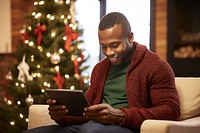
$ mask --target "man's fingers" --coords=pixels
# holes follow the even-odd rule
[[[95,105],[88,107],[86,107],[85,110],[87,112],[91,112],[89,111],[94,112],[92,111],[97,112],[107,108],[106,104],[97,104],[99,105]]]
[[[108,112],[107,108],[108,108],[106,104],[98,104],[100,105],[95,105],[88,107],[85,108],[85,111],[83,115],[87,117],[87,116],[98,117],[101,115],[102,115],[102,116],[107,114]]]
[[[66,109],[66,106],[64,105],[49,105],[48,110],[62,110]]]
[[[51,110],[50,108],[49,113],[49,114],[53,120],[59,120],[63,119],[64,116],[68,113],[68,109],[60,109],[54,110],[56,109]]]
[[[54,99],[48,99],[47,102],[47,104],[55,104],[56,102],[56,100]]]

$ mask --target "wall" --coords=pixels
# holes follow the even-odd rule
[[[155,45],[155,52],[159,54],[162,58],[166,60],[167,58],[167,0],[155,0],[155,6],[154,4],[155,10],[154,8],[155,14],[154,13],[155,17],[155,29],[154,27],[155,35],[154,37],[155,41],[154,39]]]
[[[33,0],[12,0],[10,1],[11,7],[11,22],[12,46],[12,51],[9,52],[15,52],[19,41],[20,35],[19,33],[23,26],[25,22],[24,16],[30,15],[30,14],[32,10],[33,4]],[[5,78],[8,73],[9,69],[9,66],[12,64],[17,63],[16,60],[15,55],[11,53],[5,53],[9,51],[5,51],[4,53],[0,53],[0,89],[1,94],[0,95],[0,99],[4,89],[3,83],[4,85],[6,81]]]
[[[33,6],[33,4],[34,0],[11,0],[11,18],[12,24],[11,22],[12,26],[12,51],[15,52],[16,50],[16,48],[18,44],[20,36],[20,31],[23,27],[23,26],[26,22],[25,17],[31,14]]]
[[[10,53],[11,51],[11,45],[12,47],[11,40],[11,0],[0,0],[0,19],[1,17],[0,26],[1,31],[0,34],[0,53]]]

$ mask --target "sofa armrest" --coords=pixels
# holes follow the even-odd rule
[[[200,129],[200,116],[197,116],[189,119],[178,121],[159,120],[146,120],[142,123],[141,128],[141,129],[140,133],[199,133]]]
[[[169,133],[199,133],[200,131],[200,115],[189,119],[188,119],[176,122],[175,122],[169,126]]]
[[[31,105],[29,108],[29,116],[28,129],[29,129],[41,126],[56,124],[56,122],[50,118],[50,115],[48,113],[48,105],[44,105],[34,104],[35,105]]]
[[[150,120],[145,120],[142,124],[141,126],[140,133],[168,133],[168,130],[170,123],[173,123],[173,121],[161,120],[152,120],[148,119]]]

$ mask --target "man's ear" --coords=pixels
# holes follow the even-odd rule
[[[132,43],[134,39],[134,35],[133,32],[130,32],[128,37],[129,43]]]

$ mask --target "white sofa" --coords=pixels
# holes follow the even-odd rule
[[[181,115],[178,121],[158,120],[146,120],[142,123],[141,128],[141,133],[200,133],[200,77],[196,78],[190,77],[183,77],[185,78],[176,77],[176,85],[178,93],[180,98],[181,108]],[[35,105],[37,104],[30,106],[29,113],[29,118],[28,129],[30,129],[36,127],[45,125],[56,124],[50,117],[48,114],[48,105]]]

